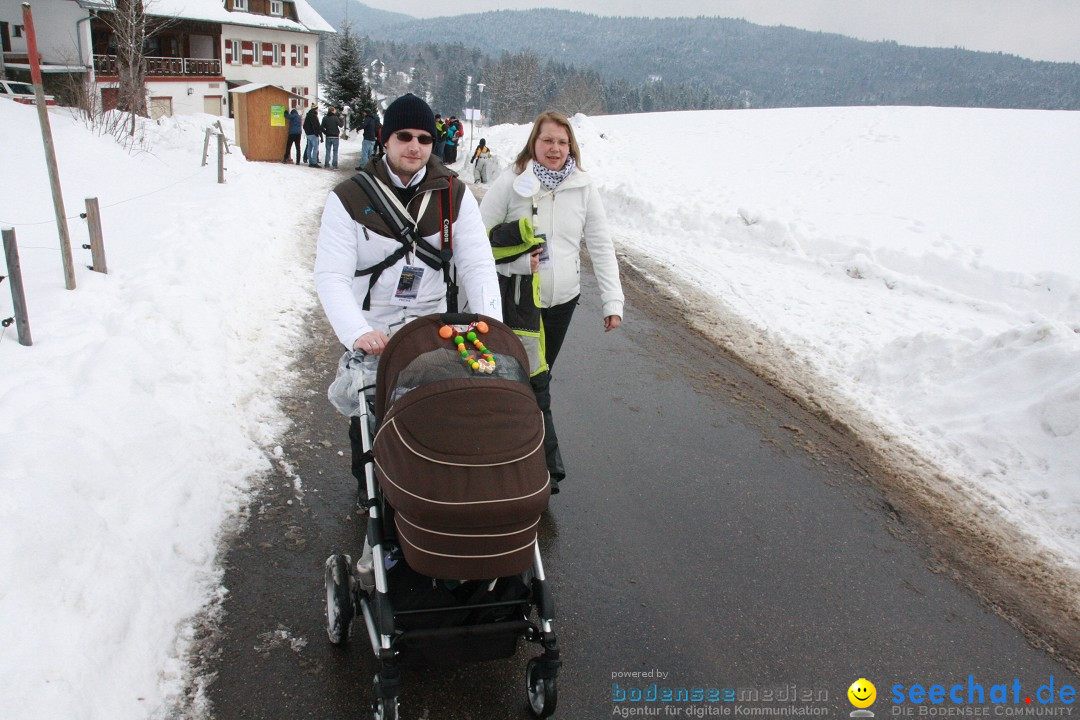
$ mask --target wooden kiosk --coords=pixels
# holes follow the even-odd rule
[[[310,101],[304,97],[270,84],[250,83],[230,90],[232,97],[236,142],[248,160],[280,162],[284,156],[288,139],[288,124],[289,102],[292,97],[304,101],[300,109]]]

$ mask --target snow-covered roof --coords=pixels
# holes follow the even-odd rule
[[[336,30],[305,0],[293,0],[296,7],[298,17],[301,23],[313,31],[321,32],[336,33]]]
[[[45,74],[50,73],[61,73],[84,72],[88,71],[89,67],[84,65],[67,65],[49,64],[42,62],[39,66],[40,71]],[[18,63],[6,62],[5,67],[9,69],[31,70],[31,65],[27,63]]]
[[[229,89],[229,93],[246,94],[263,88],[272,87],[281,90],[294,97],[307,100],[306,96],[295,93],[285,89],[280,86],[267,83],[250,83],[239,87]]]
[[[270,16],[238,11],[225,10],[224,0],[150,0],[145,4],[146,12],[151,15],[217,22],[227,24],[269,28],[302,32],[316,32],[335,33],[335,29],[321,17],[306,0],[283,0],[295,4],[299,22],[287,18]],[[113,0],[101,0],[95,7],[113,7]]]

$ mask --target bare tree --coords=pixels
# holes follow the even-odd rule
[[[539,59],[536,55],[529,53],[522,53],[514,55],[505,54],[494,67],[491,74],[490,92],[493,116],[496,122],[521,123],[531,121],[538,112],[543,101],[542,84],[543,75]]]
[[[146,65],[144,48],[147,37],[147,18],[142,0],[115,0],[115,11],[111,16],[109,23],[114,33],[116,41],[119,88],[118,93],[118,108],[131,113],[131,134],[135,132],[135,115],[148,116],[148,104],[145,83]]]
[[[604,113],[603,94],[603,86],[598,76],[592,72],[588,74],[575,74],[570,77],[553,102],[553,108],[569,116],[579,113],[590,115],[595,115]]]
[[[146,44],[147,40],[176,22],[170,19],[156,18],[151,22],[147,12],[152,3],[141,0],[113,0],[113,10],[99,13],[100,19],[108,26],[114,35],[117,56],[118,82],[118,109],[130,112],[130,133],[134,136],[136,124],[135,115],[149,117],[147,92],[145,83],[146,69]]]

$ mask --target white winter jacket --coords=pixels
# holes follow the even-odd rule
[[[409,320],[423,315],[445,311],[446,287],[442,273],[429,267],[410,254],[385,270],[371,291],[370,309],[365,312],[361,308],[369,286],[369,277],[355,277],[355,272],[376,265],[400,247],[398,240],[374,232],[354,220],[336,192],[331,192],[324,208],[317,246],[314,274],[318,296],[337,337],[350,350],[358,337],[374,330],[390,333]],[[501,299],[492,255],[475,198],[466,188],[453,224],[454,263],[457,282],[467,300],[467,310],[502,319]],[[393,304],[392,298],[405,264],[423,267],[416,299],[407,306]],[[430,195],[430,204],[438,208],[439,194],[436,190],[418,192],[409,204],[410,213],[416,213],[425,195]],[[441,235],[437,232],[423,235],[433,248],[440,248]],[[420,184],[432,168],[430,164],[412,179],[410,185]],[[388,173],[395,185],[402,186],[397,177]],[[430,176],[424,186],[436,184]]]
[[[497,224],[532,216],[535,202],[534,232],[545,236],[550,259],[539,268],[541,305],[546,308],[567,302],[580,294],[580,244],[584,239],[600,289],[604,316],[614,315],[622,317],[624,300],[614,248],[607,226],[607,221],[600,195],[588,174],[576,169],[552,191],[544,187],[535,176],[530,164],[522,174],[515,174],[511,168],[500,175],[483,198],[480,208],[484,224],[489,230]],[[519,274],[530,274],[528,255],[509,264],[510,271]]]

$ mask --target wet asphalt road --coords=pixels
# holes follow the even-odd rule
[[[1049,681],[1077,686],[1077,677],[1042,652],[951,578],[873,487],[842,439],[710,345],[688,333],[664,307],[652,307],[650,289],[630,274],[625,325],[605,335],[591,276],[554,375],[554,409],[569,475],[542,524],[542,548],[559,610],[557,625],[564,661],[559,681],[559,718],[607,718],[624,706],[612,697],[633,688],[694,687],[759,691],[758,702],[636,704],[667,717],[702,717],[739,707],[768,709],[795,704],[834,718],[851,712],[845,690],[861,676],[878,685],[877,717],[891,715],[891,686],[967,683],[969,675],[986,687],[1019,679],[1026,695]],[[361,627],[346,650],[328,645],[324,627],[323,561],[336,547],[357,554],[360,528],[353,510],[355,487],[348,470],[347,424],[324,398],[341,350],[320,313],[310,321],[311,344],[300,360],[304,382],[285,403],[296,425],[285,440],[275,475],[252,505],[250,520],[226,553],[226,601],[200,644],[200,671],[209,682],[210,717],[220,720],[247,718],[368,718],[375,662]],[[539,651],[525,644],[514,659],[459,667],[417,666],[404,671],[402,718],[437,720],[497,720],[529,717],[524,704],[524,662]],[[814,702],[780,700],[813,693]],[[664,673],[651,678],[627,676],[636,672]]]

